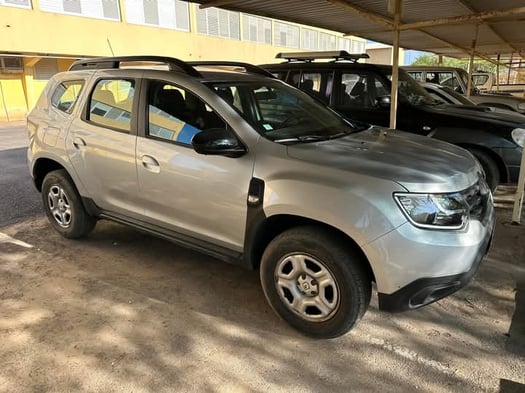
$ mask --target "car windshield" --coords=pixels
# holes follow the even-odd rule
[[[280,81],[269,80],[262,82],[240,82],[242,81],[207,83],[209,87],[215,91],[264,137],[276,142],[285,143],[310,142],[337,138],[370,127],[361,123],[355,123],[345,119],[311,96]]]
[[[428,94],[428,92],[411,77],[409,75],[406,71],[400,69],[398,79],[398,92],[400,99],[408,102],[413,105],[433,105],[438,102]],[[391,73],[386,76],[391,81],[392,77]]]
[[[447,86],[440,86],[439,88],[444,91],[451,96],[452,96],[463,105],[476,105],[475,103],[463,95],[458,93],[453,89]]]

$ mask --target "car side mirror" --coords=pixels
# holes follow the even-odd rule
[[[385,108],[390,108],[391,104],[391,98],[389,95],[385,95],[376,98],[376,104],[378,107]]]
[[[233,158],[242,156],[246,153],[246,149],[232,133],[226,129],[220,128],[210,128],[202,131],[194,135],[192,139],[192,146],[197,153],[207,155],[220,155]]]

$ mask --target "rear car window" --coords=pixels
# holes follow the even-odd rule
[[[106,127],[125,132],[129,132],[131,128],[131,114],[132,106],[135,90],[135,80],[109,79],[103,79],[98,81],[91,95],[88,111],[88,120],[96,124]]]
[[[67,113],[71,113],[83,87],[84,81],[64,81],[59,84],[55,89],[53,93],[51,98],[51,102],[52,106],[58,109],[63,112]]]

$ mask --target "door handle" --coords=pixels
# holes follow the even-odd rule
[[[73,141],[73,145],[78,149],[79,149],[84,146],[86,146],[86,142],[81,138],[79,137],[75,137]]]
[[[160,171],[160,165],[157,160],[153,157],[148,155],[143,155],[142,158],[142,164],[144,168],[154,173],[159,173]]]

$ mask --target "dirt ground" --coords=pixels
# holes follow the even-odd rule
[[[504,202],[498,205],[498,224],[494,244],[474,281],[455,295],[422,309],[395,315],[379,312],[374,298],[368,312],[358,326],[345,336],[332,340],[313,340],[301,336],[274,315],[264,300],[257,273],[226,264],[114,223],[101,221],[92,235],[83,241],[65,240],[53,231],[44,218],[31,219],[0,229],[0,392],[279,392],[381,392],[525,392],[525,226],[510,226],[511,205]]]

